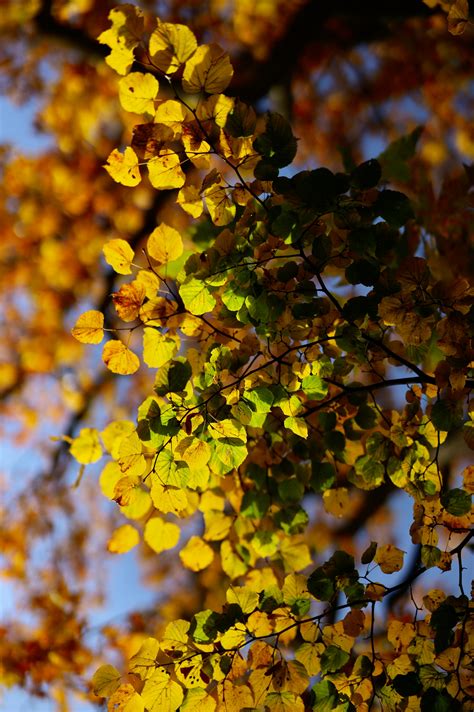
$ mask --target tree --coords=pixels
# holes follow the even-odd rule
[[[3,527],[6,574],[23,583],[36,626],[6,625],[2,651],[6,681],[67,706],[72,691],[113,710],[428,710],[468,710],[472,701],[472,630],[465,570],[471,531],[473,407],[472,163],[471,94],[473,55],[467,3],[388,3],[382,14],[355,20],[349,3],[248,3],[243,0],[232,7],[232,26],[221,4],[173,4],[156,20],[153,4],[110,6],[106,3],[11,3],[5,16],[4,75],[15,90],[45,96],[37,123],[56,137],[55,147],[36,157],[3,154],[2,216],[5,227],[5,306],[10,318],[2,336],[7,357],[1,375],[4,400],[23,425],[16,436],[32,446],[46,436],[29,434],[35,413],[60,422],[64,435],[24,488],[13,488]],[[133,611],[123,626],[107,625],[100,630],[102,654],[88,638],[87,604],[93,602],[103,554],[91,554],[104,516],[97,489],[114,504],[107,537],[110,556],[136,548],[162,598],[154,611]],[[392,525],[391,511],[400,493],[414,508],[408,527],[414,551],[409,562]],[[447,571],[457,566],[454,583],[432,587],[430,573]],[[372,149],[381,135],[385,143],[377,158],[367,159],[364,142]],[[37,541],[49,536],[50,555],[38,560]],[[55,78],[47,68],[66,56]],[[70,488],[71,455],[79,465]],[[97,485],[93,464],[101,462]]]

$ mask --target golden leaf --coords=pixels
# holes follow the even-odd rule
[[[107,546],[110,553],[126,553],[139,543],[139,535],[137,530],[133,526],[126,524],[116,529],[109,540]]]
[[[103,665],[95,672],[92,678],[92,687],[94,694],[100,697],[107,697],[114,693],[120,685],[120,680],[121,676],[118,670],[113,665]]]
[[[157,27],[150,36],[149,49],[153,64],[166,74],[173,74],[183,64],[190,58],[197,48],[197,41],[193,32],[185,25],[173,23],[164,23],[158,20]]]
[[[119,80],[119,96],[122,107],[127,111],[139,114],[148,114],[151,116],[155,113],[154,100],[157,95],[159,90],[159,86],[158,82],[152,74],[143,74],[139,72],[133,72]]]
[[[145,286],[136,280],[128,284],[123,284],[120,288],[119,292],[111,294],[116,311],[121,319],[126,322],[135,320],[138,316],[140,308],[145,298]]]
[[[104,167],[112,178],[118,183],[126,186],[133,187],[139,184],[141,180],[138,158],[134,150],[130,147],[126,147],[123,155],[118,149],[114,149],[109,156]]]
[[[96,462],[102,457],[102,449],[100,444],[98,431],[94,428],[85,428],[80,431],[79,436],[73,439],[70,448],[71,455],[80,463],[85,465]]]
[[[233,69],[228,54],[220,47],[215,43],[207,45],[203,45],[199,47],[191,58],[186,63],[183,75],[183,87],[186,92],[191,93],[197,93],[204,91],[210,94],[218,94],[225,90],[229,83],[233,75]]]
[[[177,188],[181,188],[185,182],[185,176],[180,164],[180,160],[178,155],[172,151],[161,151],[159,155],[149,160],[147,164],[150,181],[153,187],[161,190],[165,190]]]
[[[178,259],[183,253],[183,243],[180,233],[174,228],[164,223],[155,228],[150,235],[147,242],[147,250],[149,255],[156,261],[161,264],[165,264],[171,261]]]
[[[96,310],[89,310],[80,315],[70,333],[81,343],[93,344],[97,344],[101,342],[103,338],[103,333],[104,315],[100,312]]]
[[[167,522],[158,517],[153,517],[146,522],[144,533],[144,539],[149,546],[157,553],[174,548],[178,543],[180,535],[180,528],[175,524]]]
[[[106,243],[106,244],[103,248],[103,252],[106,262],[119,274],[131,274],[131,267],[134,257],[134,253],[128,242],[122,239],[113,239]]]
[[[377,549],[374,559],[375,562],[378,563],[383,573],[390,574],[400,570],[403,566],[404,552],[392,544],[380,546]]]
[[[200,537],[196,536],[192,536],[189,540],[184,548],[180,552],[179,556],[184,566],[192,571],[196,572],[204,569],[208,567],[214,558],[214,552],[210,546]]]
[[[118,340],[111,340],[104,345],[102,356],[103,361],[109,370],[115,373],[123,375],[127,375],[135,373],[138,369],[140,365],[138,357],[122,342]]]

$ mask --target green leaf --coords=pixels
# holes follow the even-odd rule
[[[421,560],[422,564],[428,568],[435,566],[440,561],[441,555],[441,551],[437,547],[428,545],[423,545],[421,548]]]
[[[180,286],[179,291],[180,296],[187,310],[192,314],[197,315],[201,315],[212,311],[216,304],[216,301],[203,281],[192,278]]]
[[[215,639],[218,632],[217,627],[218,614],[208,609],[196,613],[192,620],[189,632],[193,639],[198,643],[208,643]]]
[[[336,688],[333,683],[327,680],[322,680],[313,686],[312,691],[315,697],[315,703],[313,707],[314,712],[332,712],[337,707],[339,699]]]
[[[336,646],[331,645],[326,648],[321,657],[321,672],[322,674],[338,672],[347,662],[350,658],[350,654]]]
[[[316,375],[311,375],[303,378],[302,381],[302,388],[304,392],[310,399],[315,400],[321,400],[327,395],[328,391],[328,383]]]
[[[459,488],[455,488],[441,495],[441,504],[448,512],[454,516],[462,516],[470,512],[471,508],[472,496],[464,490]]]
[[[249,404],[252,410],[257,413],[270,413],[274,398],[272,393],[267,387],[258,387],[250,391],[244,392],[244,399],[247,404]]]

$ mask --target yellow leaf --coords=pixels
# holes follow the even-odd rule
[[[159,277],[150,270],[146,270],[144,269],[139,271],[136,277],[136,281],[144,286],[145,290],[146,297],[151,300],[156,297],[160,286]]]
[[[157,156],[149,160],[147,164],[150,181],[153,187],[161,190],[165,190],[177,188],[181,188],[185,182],[185,174],[181,168],[179,156],[172,151],[167,150],[162,152]]]
[[[298,661],[303,664],[309,676],[319,675],[320,670],[320,660],[321,656],[325,650],[325,645],[322,643],[316,643],[304,642],[296,650],[295,656]]]
[[[102,356],[103,361],[109,370],[115,373],[123,375],[129,375],[135,373],[138,369],[140,365],[138,357],[119,340],[111,340],[104,345]]]
[[[250,613],[254,611],[258,604],[259,594],[246,587],[230,586],[227,590],[226,595],[226,599],[229,604],[235,604],[239,605],[243,613]]]
[[[237,420],[231,419],[223,419],[225,420],[212,422],[209,425],[209,432],[212,438],[215,439],[227,438],[236,439],[246,442],[247,440],[247,434],[244,426],[241,425]]]
[[[182,460],[186,462],[190,468],[197,469],[203,468],[209,462],[211,455],[211,449],[208,443],[195,437],[189,437],[182,440],[177,447],[176,450]]]
[[[425,665],[434,663],[436,655],[434,641],[428,638],[418,636],[413,639],[408,649],[409,654],[413,655],[419,665]]]
[[[159,650],[159,642],[156,638],[149,637],[144,640],[139,649],[130,659],[129,664],[129,672],[139,676],[143,680],[148,678],[156,671],[156,660]]]
[[[131,274],[131,267],[134,257],[134,252],[128,243],[122,239],[114,239],[107,242],[103,249],[103,253],[106,261],[118,274]]]
[[[234,219],[236,211],[235,205],[230,197],[224,182],[221,182],[216,185],[212,185],[208,188],[204,190],[204,195],[209,213],[213,223],[217,226],[223,226],[228,224]]]
[[[285,538],[281,543],[280,548],[280,554],[284,563],[285,571],[290,573],[298,571],[303,569],[311,563],[311,559],[308,546],[303,541],[299,541],[295,538],[289,539]]]
[[[122,107],[127,111],[139,114],[149,114],[151,117],[155,112],[154,102],[159,90],[159,86],[158,82],[154,76],[150,74],[145,74],[138,72],[133,72],[119,80],[119,96]]]
[[[268,693],[265,699],[265,708],[269,710],[269,712],[304,712],[304,705],[302,699],[289,691],[283,691],[281,692],[272,692]]]
[[[191,184],[182,187],[179,192],[177,198],[177,204],[186,212],[190,215],[195,218],[199,217],[203,211],[203,202],[198,187]]]
[[[185,653],[188,649],[188,634],[190,626],[189,622],[179,618],[178,620],[170,622],[166,627],[164,634],[162,643],[160,645],[161,650],[170,657],[177,657],[173,654],[177,651]]]
[[[180,286],[179,291],[186,308],[192,314],[197,315],[201,315],[211,311],[216,306],[216,300],[209,291],[205,283],[194,278],[192,278]]]
[[[180,708],[180,712],[215,712],[217,703],[204,689],[197,687],[189,689],[187,693],[184,701]]]
[[[148,326],[166,326],[168,317],[175,313],[177,304],[163,297],[157,297],[146,302],[140,309],[140,317],[144,324]]]
[[[113,666],[108,664],[100,667],[98,669],[94,674],[92,678],[92,687],[94,694],[100,697],[107,697],[113,694],[117,690],[120,685],[120,680],[121,676],[118,670]]]
[[[186,92],[191,93],[197,93],[204,91],[210,94],[218,94],[224,91],[230,82],[233,75],[233,69],[228,54],[220,47],[215,43],[207,45],[203,45],[199,47],[191,58],[186,63],[183,75],[183,87]]]
[[[412,661],[410,657],[406,654],[402,654],[397,657],[393,662],[387,665],[387,671],[392,679],[398,675],[405,675],[409,672],[415,669]]]
[[[149,46],[149,50],[153,64],[166,74],[173,74],[183,64],[190,58],[197,48],[197,41],[192,31],[186,25],[171,23],[164,23],[158,20],[157,28],[153,32],[150,37]]]
[[[118,463],[122,472],[127,474],[130,477],[138,477],[142,475],[146,467],[146,461],[142,451],[142,443],[136,431],[123,438],[120,445],[118,453]]]
[[[378,547],[374,558],[374,562],[378,563],[383,573],[390,574],[400,570],[403,566],[404,552],[392,544],[389,544]]]
[[[183,253],[183,243],[179,232],[174,228],[162,223],[150,235],[147,242],[147,250],[149,255],[156,261],[161,264],[165,264],[171,261],[178,259]]]
[[[144,712],[144,704],[143,700],[131,684],[127,683],[120,686],[109,699],[108,704],[108,710],[115,712]]]
[[[227,540],[222,542],[220,553],[222,568],[227,575],[232,580],[234,580],[245,574],[248,568],[246,564],[243,560],[233,549],[231,543]]]
[[[102,457],[102,449],[100,444],[98,431],[94,428],[85,428],[80,431],[79,436],[73,439],[70,448],[71,455],[80,463],[85,465],[96,462]]]
[[[182,516],[188,505],[186,494],[181,488],[163,485],[156,481],[154,481],[150,491],[154,506],[162,513],[172,513],[178,516]]]
[[[110,553],[126,553],[139,543],[139,533],[134,527],[128,524],[125,524],[115,530],[108,542],[107,547]]]
[[[145,298],[145,286],[136,280],[128,284],[123,284],[120,288],[119,292],[111,294],[118,315],[124,322],[132,321],[138,318],[140,308]]]
[[[122,476],[115,485],[113,499],[121,506],[127,506],[134,501],[137,488],[139,482],[137,478],[132,476]]]
[[[179,541],[180,533],[179,527],[175,524],[167,522],[158,517],[153,517],[146,523],[144,531],[144,539],[149,546],[157,553],[174,548]]]
[[[80,343],[97,344],[101,342],[103,338],[103,333],[104,315],[100,312],[96,310],[89,310],[80,315],[76,322],[76,323],[71,332],[74,338],[76,338]]]
[[[122,420],[118,421],[113,421],[107,425],[101,433],[102,440],[106,448],[115,460],[119,458],[119,451],[122,440],[136,430],[136,425],[131,421]]]
[[[253,694],[249,687],[245,684],[235,684],[229,679],[225,679],[223,682],[218,684],[217,691],[220,704],[218,708],[219,712],[241,712],[249,707],[251,710],[255,709]]]
[[[211,510],[204,513],[205,530],[204,537],[205,541],[220,541],[227,537],[233,522],[233,520],[230,516],[226,515],[221,512]]]
[[[148,327],[143,329],[143,359],[150,368],[159,368],[168,362],[175,354],[178,348],[178,343],[174,340],[167,337],[156,329]]]
[[[236,624],[224,632],[219,639],[220,645],[226,650],[230,650],[238,648],[245,642],[247,635],[246,626],[242,623],[236,623]]]
[[[182,135],[185,123],[192,121],[194,117],[187,107],[177,100],[170,99],[160,103],[155,113],[154,123],[164,128],[162,132],[164,140],[170,140],[174,138],[178,138]]]
[[[344,487],[339,487],[324,491],[323,496],[323,504],[326,511],[336,517],[342,517],[347,512],[350,501],[348,490]]]
[[[109,156],[104,167],[112,178],[116,182],[126,186],[133,187],[139,184],[141,180],[138,157],[132,148],[126,147],[123,155],[118,149],[114,149]]]
[[[184,696],[182,686],[170,679],[169,674],[159,667],[146,681],[142,691],[141,696],[144,701],[146,709],[150,712],[175,712],[180,706]]]
[[[102,471],[99,479],[99,483],[102,493],[108,498],[112,500],[114,499],[114,494],[116,483],[124,476],[117,462],[113,461],[109,461],[105,466]]]
[[[308,427],[306,421],[302,418],[291,416],[285,418],[284,422],[284,426],[293,432],[298,436],[306,439],[308,436]]]
[[[132,65],[134,58],[133,51],[140,41],[144,28],[143,14],[141,10],[130,4],[124,4],[111,10],[108,16],[112,23],[112,27],[102,32],[98,39],[100,43],[108,45],[112,51],[106,58],[107,64],[121,74],[125,75]]]
[[[184,566],[189,569],[196,572],[207,568],[213,560],[214,556],[214,550],[200,537],[196,536],[192,536],[185,546],[180,552],[179,556]]]
[[[150,509],[152,503],[149,491],[145,490],[141,486],[136,486],[133,493],[133,497],[129,504],[121,506],[121,512],[126,518],[136,520],[140,519],[146,515]]]

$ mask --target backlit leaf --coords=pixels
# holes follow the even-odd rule
[[[180,533],[179,527],[173,523],[167,522],[158,517],[153,517],[147,521],[144,531],[144,539],[149,546],[157,553],[174,548],[179,541]]]
[[[390,574],[400,570],[403,566],[404,552],[395,546],[390,544],[379,546],[375,554],[374,561],[378,563],[383,573]]]
[[[119,274],[131,274],[131,267],[134,257],[134,252],[128,243],[122,239],[113,239],[106,243],[103,249],[104,256],[107,263]]]
[[[138,185],[141,180],[138,157],[132,148],[126,147],[123,155],[118,149],[114,149],[109,156],[104,167],[112,178],[118,183],[131,187]]]
[[[216,44],[211,44],[207,45],[201,45],[194,54],[186,63],[183,75],[183,87],[186,92],[191,93],[198,93],[204,91],[210,94],[218,94],[223,91],[228,85],[233,75],[233,71],[228,54]]]
[[[196,536],[192,536],[189,540],[184,548],[180,552],[179,556],[184,566],[192,571],[199,571],[206,568],[210,565],[214,557],[214,553],[211,547],[200,537]]]
[[[108,550],[112,553],[126,553],[139,543],[139,533],[132,525],[127,524],[120,527],[114,531],[112,536],[109,540],[107,546]]]
[[[80,463],[86,465],[96,462],[102,457],[102,448],[100,444],[99,435],[98,431],[94,428],[82,428],[79,435],[73,439],[70,448],[71,455]]]
[[[76,322],[76,323],[71,332],[76,339],[82,343],[93,344],[97,344],[101,342],[104,335],[103,331],[104,315],[100,312],[96,310],[89,310],[80,315]]]
[[[151,34],[149,44],[149,50],[153,64],[166,74],[172,74],[193,55],[197,47],[197,42],[193,33],[187,26],[173,23],[165,23],[158,20],[157,27]]]
[[[94,694],[100,697],[107,697],[114,693],[120,685],[120,680],[121,676],[118,670],[111,665],[107,664],[100,667],[94,674],[92,678],[92,687]]]
[[[160,264],[165,264],[180,257],[183,252],[183,244],[180,233],[174,228],[162,223],[150,235],[147,242],[147,250],[149,255]]]
[[[179,155],[172,151],[161,151],[159,155],[149,160],[147,164],[150,181],[153,187],[162,190],[168,190],[176,188],[181,188],[185,182],[185,175],[181,167]]]
[[[148,114],[152,116],[154,113],[154,100],[158,94],[159,86],[158,82],[152,74],[143,74],[139,72],[133,72],[119,80],[119,96],[122,107],[127,111],[139,114]]]
[[[200,315],[212,311],[216,304],[216,300],[211,294],[205,284],[197,279],[192,278],[180,286],[179,291],[186,308],[191,314]]]
[[[123,375],[127,375],[135,373],[138,369],[140,365],[139,359],[123,342],[116,340],[111,340],[104,345],[102,356],[103,361],[109,370],[115,373]]]

